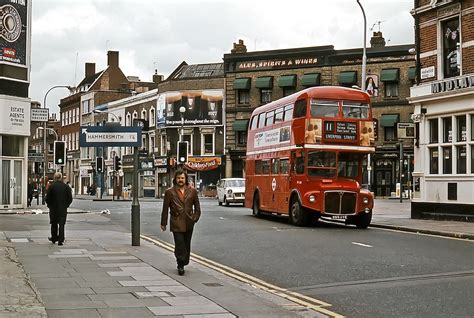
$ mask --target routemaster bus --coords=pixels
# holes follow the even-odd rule
[[[245,206],[252,209],[254,215],[259,216],[264,213],[288,215],[290,223],[299,226],[307,225],[311,221],[320,217],[335,220],[343,220],[348,224],[354,224],[359,228],[366,228],[370,225],[374,200],[373,194],[363,186],[364,169],[367,170],[367,156],[375,151],[374,140],[374,129],[369,95],[357,89],[327,86],[309,88],[254,109],[249,126],[245,171],[246,175]]]

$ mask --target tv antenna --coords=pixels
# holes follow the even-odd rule
[[[370,29],[370,31],[373,31],[376,25],[378,26],[378,32],[380,32],[380,27],[381,23],[385,22],[387,21],[376,21],[372,26]]]

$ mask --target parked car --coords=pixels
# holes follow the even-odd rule
[[[245,178],[225,178],[220,180],[217,184],[217,196],[218,204],[221,205],[224,203],[227,207],[231,203],[239,203],[244,204],[245,198]]]

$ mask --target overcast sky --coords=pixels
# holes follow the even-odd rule
[[[47,90],[55,85],[77,85],[84,77],[84,63],[96,62],[96,72],[106,68],[108,50],[120,51],[120,67],[126,76],[139,76],[142,81],[151,81],[155,69],[166,77],[184,60],[189,64],[222,62],[223,53],[230,53],[234,42],[243,39],[249,51],[304,47],[324,45],[333,45],[338,49],[363,47],[363,16],[356,0],[203,0],[31,0],[33,8],[32,17],[32,47],[30,97],[42,103]],[[367,44],[369,48],[372,31],[379,31],[377,21],[381,21],[380,29],[389,45],[414,43],[413,19],[409,12],[413,7],[413,0],[361,0],[367,16]],[[58,112],[59,99],[68,95],[67,89],[58,88],[48,93],[47,102],[52,112]]]

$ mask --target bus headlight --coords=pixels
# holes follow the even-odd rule
[[[363,203],[367,205],[369,202],[369,201],[368,197],[364,197],[362,201],[363,201]]]
[[[313,203],[316,201],[316,196],[312,194],[312,195],[309,196],[309,200],[312,204]]]

